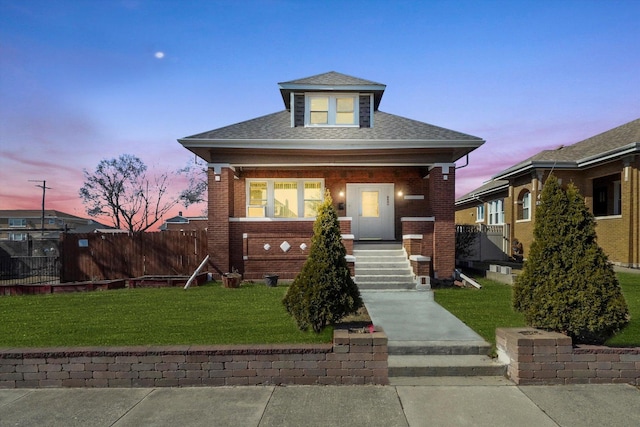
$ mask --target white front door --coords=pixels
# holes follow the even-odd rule
[[[352,232],[357,240],[394,240],[394,184],[346,184],[346,190],[347,216],[352,217]]]

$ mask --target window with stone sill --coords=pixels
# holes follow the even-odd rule
[[[517,220],[531,220],[531,193],[527,190],[523,190],[520,194],[517,201]]]
[[[489,219],[489,225],[500,225],[504,224],[504,199],[498,199],[492,201],[488,203],[489,205],[489,213],[488,211]]]

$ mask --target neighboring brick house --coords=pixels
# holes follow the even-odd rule
[[[383,112],[378,109],[386,85],[334,72],[330,72],[302,79],[278,83],[285,109],[272,114],[180,139],[180,144],[208,162],[209,255],[218,274],[236,268],[247,278],[259,278],[268,273],[279,274],[281,278],[293,278],[300,270],[308,253],[316,209],[322,201],[325,189],[329,190],[338,213],[345,246],[350,255],[355,241],[403,241],[408,254],[423,262],[415,262],[416,275],[451,277],[455,266],[454,192],[455,188],[455,162],[485,142],[480,138]]]
[[[545,150],[495,175],[491,181],[456,200],[456,224],[508,224],[510,240],[517,239],[523,244],[525,259],[533,237],[533,228],[535,219],[536,203],[540,196],[543,184],[551,171],[560,179],[563,185],[573,182],[584,197],[586,205],[596,217],[598,242],[613,263],[622,266],[640,268],[640,118],[569,146],[564,146],[554,150]]]

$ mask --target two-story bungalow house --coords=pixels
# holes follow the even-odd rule
[[[180,139],[183,146],[208,162],[208,226],[209,254],[218,274],[237,269],[247,278],[258,278],[266,274],[279,274],[281,278],[293,278],[299,272],[309,250],[316,210],[328,188],[338,212],[345,245],[351,254],[355,242],[382,241],[403,242],[417,276],[451,277],[454,269],[455,236],[454,217],[455,162],[485,142],[480,138],[380,111],[379,107],[386,85],[334,72],[329,72],[278,84],[285,109],[278,112]]]
[[[506,225],[508,229],[508,238],[512,241],[516,239],[523,244],[525,259],[532,241],[536,208],[544,182],[552,171],[565,185],[572,181],[584,197],[587,206],[595,216],[597,225],[596,230],[599,245],[604,249],[610,260],[617,265],[640,268],[640,118],[571,145],[543,151],[495,175],[491,181],[456,200],[456,224],[485,224]]]

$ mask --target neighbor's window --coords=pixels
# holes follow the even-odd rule
[[[621,195],[621,182],[620,173],[598,178],[593,180],[593,214],[596,216],[604,216],[621,215],[621,208],[622,204]]]
[[[289,179],[285,180],[247,180],[247,217],[297,218],[302,217],[316,217],[318,206],[322,203],[324,191],[323,187],[324,183],[322,179],[314,180],[302,180]]]
[[[351,126],[358,125],[358,104],[356,95],[345,94],[339,95],[307,95],[306,100],[306,105],[305,124],[311,126]]]
[[[484,204],[481,204],[476,207],[476,222],[484,222],[485,220],[485,208]]]
[[[523,190],[520,194],[517,203],[517,220],[531,220],[531,193],[527,190]]]
[[[27,220],[23,218],[9,218],[9,227],[26,227],[27,223]]]
[[[497,225],[504,224],[504,203],[503,199],[497,199],[489,202],[489,225]]]
[[[9,240],[14,241],[23,241],[27,240],[27,234],[25,233],[10,233],[9,236]]]

